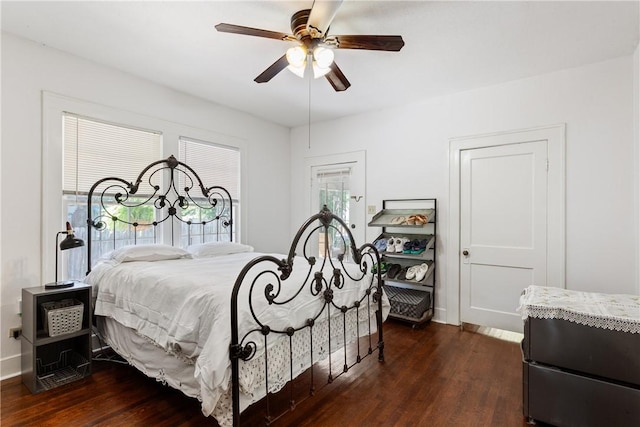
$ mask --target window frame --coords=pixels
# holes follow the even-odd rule
[[[42,155],[41,162],[42,182],[41,205],[41,283],[53,281],[55,266],[55,253],[52,249],[57,247],[57,232],[63,230],[65,218],[63,207],[63,162],[64,151],[63,128],[63,113],[70,113],[105,122],[134,128],[154,130],[162,134],[161,156],[165,158],[172,154],[177,157],[179,152],[179,137],[206,141],[239,149],[240,155],[240,194],[239,207],[247,207],[243,194],[247,194],[245,174],[247,162],[246,142],[244,139],[216,132],[117,108],[43,91],[42,96]],[[236,224],[236,241],[246,243],[247,229],[246,208],[234,212]],[[170,236],[163,236],[161,241],[170,241]],[[216,183],[204,183],[209,186]]]
[[[189,143],[203,145],[212,148],[233,151],[237,152],[239,163],[236,178],[238,181],[234,194],[233,188],[229,187],[225,189],[230,192],[231,202],[233,206],[233,216],[238,217],[242,209],[242,205],[240,202],[242,195],[241,179],[242,163],[242,152],[236,147],[221,144],[216,142],[199,140],[182,134],[178,139],[178,148],[179,154],[177,158],[186,164],[193,166],[187,159],[183,158],[183,154],[187,153],[186,147],[182,148]],[[199,229],[195,228],[196,232],[185,235],[180,234],[179,239],[183,246],[188,245],[201,243],[209,241],[206,237],[215,234],[206,232],[206,227],[203,227],[202,233],[198,233]],[[234,219],[234,224],[230,225],[232,229],[231,238],[237,240],[238,227]],[[196,169],[205,186],[209,186],[203,173],[201,173]],[[183,223],[182,230],[185,228]],[[220,182],[215,185],[220,185]]]

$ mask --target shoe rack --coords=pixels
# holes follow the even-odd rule
[[[380,228],[381,232],[373,243],[379,250],[381,257],[381,265],[373,268],[382,268],[383,286],[391,304],[390,317],[407,322],[415,326],[429,322],[434,315],[436,282],[437,201],[434,197],[426,199],[386,199],[382,201],[382,210],[376,213],[368,225]]]

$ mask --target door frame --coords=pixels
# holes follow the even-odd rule
[[[460,325],[460,178],[461,166],[460,157],[461,151],[466,150],[534,141],[548,140],[547,209],[547,283],[556,287],[565,288],[565,143],[566,123],[556,125],[454,138],[449,139],[449,243],[447,252],[448,280],[446,294],[446,323]]]

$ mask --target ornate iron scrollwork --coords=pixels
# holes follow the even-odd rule
[[[324,286],[323,283],[323,274],[320,270],[320,272],[315,272],[314,275],[314,285],[312,289],[312,294],[315,295],[319,294],[322,290]]]
[[[333,300],[333,290],[331,289],[326,289],[323,294],[324,300],[327,303],[331,303]]]
[[[334,333],[331,323],[340,318],[343,326],[337,329],[346,328],[346,317],[350,311],[354,313],[357,325],[361,318],[359,311],[367,311],[367,315],[363,316],[369,323],[369,336],[371,336],[371,317],[373,312],[378,330],[378,343],[374,346],[369,337],[369,345],[364,356],[371,354],[374,348],[381,351],[382,334],[381,307],[381,278],[379,270],[371,277],[368,266],[381,262],[379,255],[374,245],[366,244],[357,249],[347,224],[324,206],[320,212],[307,220],[295,235],[287,257],[282,260],[270,255],[259,256],[246,265],[236,280],[232,294],[232,344],[244,348],[254,334],[264,335],[264,346],[259,353],[268,352],[267,337],[288,336],[290,347],[294,335],[305,328],[311,330],[317,328],[319,320],[325,322],[330,334]],[[296,305],[296,298],[302,293],[307,293],[318,303],[301,324],[286,324],[286,319],[279,323],[265,324],[262,319],[263,307]],[[237,360],[232,359],[232,386],[235,424],[239,416],[239,389],[236,385],[239,377],[239,366]],[[362,290],[352,301],[346,302],[338,298],[340,290],[346,286],[349,280],[355,282],[366,281],[367,286],[358,285]],[[255,327],[239,335],[239,305],[248,304]],[[329,368],[327,383],[331,383],[340,375],[349,369],[346,359],[335,375]],[[290,280],[299,275],[292,275],[297,254],[307,262],[297,261],[296,268],[304,273],[305,278],[302,282]],[[239,301],[240,290],[248,286],[246,301]],[[333,254],[329,244],[331,232],[338,251]],[[363,357],[358,346],[355,364],[359,363]],[[331,337],[327,348],[321,351],[332,353]],[[313,333],[309,333],[311,350],[313,355]],[[309,394],[313,395],[316,389],[312,380]],[[320,251],[318,258],[314,252],[318,247]],[[346,339],[347,334],[345,330],[341,339]],[[273,419],[268,413],[264,419]],[[319,248],[318,240],[324,243]],[[383,361],[383,356],[379,353],[379,359]],[[319,234],[321,238],[311,238]],[[346,342],[341,347],[346,348]],[[246,319],[241,323],[246,324]]]
[[[244,345],[239,344],[235,344],[230,345],[230,357],[235,360],[239,359],[245,361],[251,360],[255,354],[257,346],[255,342],[251,341]]]
[[[232,219],[233,213],[232,199],[229,192],[221,186],[205,187],[199,175],[189,166],[177,160],[173,155],[169,158],[151,163],[131,182],[119,177],[108,177],[100,180],[93,185],[88,194],[87,224],[89,230],[87,237],[88,273],[92,267],[91,249],[92,231],[103,232],[109,229],[108,221],[112,222],[114,228],[112,232],[115,237],[115,225],[122,227],[131,227],[134,243],[137,232],[150,227],[155,228],[166,222],[173,226],[174,222],[181,223],[187,226],[189,237],[193,225],[204,226],[211,223],[217,223],[216,232],[229,235],[224,240],[233,241]],[[198,208],[207,218],[193,222],[190,218],[183,218],[184,212],[193,207]],[[147,206],[152,210],[151,218],[139,218],[132,216],[132,210],[140,212]],[[170,237],[173,245],[173,232]],[[185,183],[180,187],[178,181]]]

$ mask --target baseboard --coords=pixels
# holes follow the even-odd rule
[[[0,360],[0,380],[3,380],[15,377],[21,375],[21,355],[20,354],[12,356]]]
[[[434,311],[434,315],[432,319],[434,322],[446,324],[446,309],[437,307],[435,307]]]

